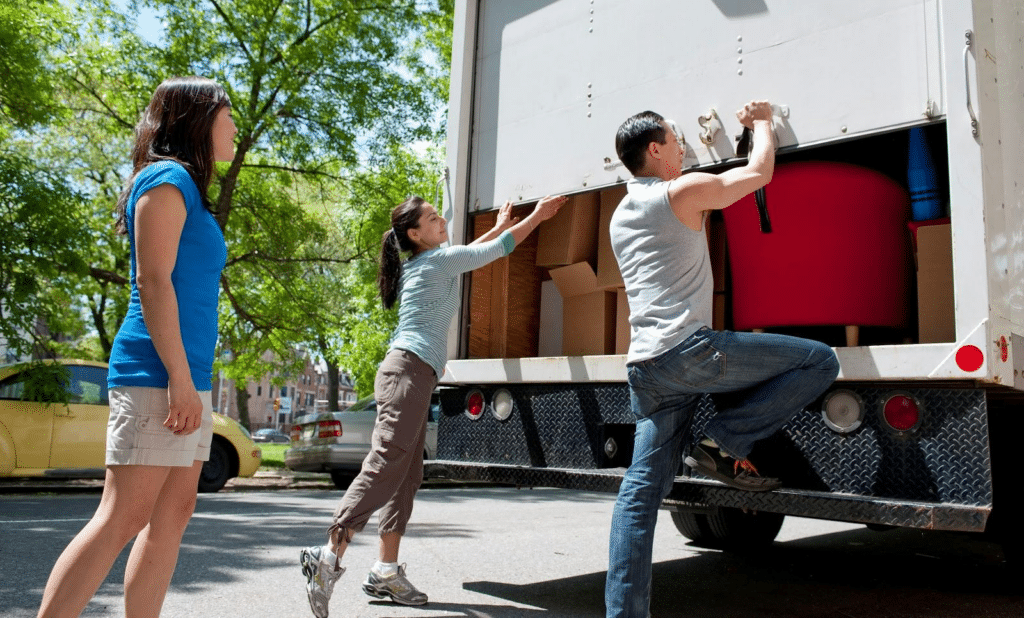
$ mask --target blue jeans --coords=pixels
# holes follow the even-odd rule
[[[613,513],[606,590],[607,618],[647,618],[649,614],[653,537],[658,511],[676,476],[694,412],[703,393],[712,393],[718,411],[708,423],[704,433],[734,458],[745,459],[756,441],[771,436],[796,414],[820,396],[834,381],[840,368],[833,349],[819,342],[781,335],[719,331],[703,328],[673,349],[653,359],[630,364],[627,369],[632,411],[637,416],[633,460],[623,479]]]

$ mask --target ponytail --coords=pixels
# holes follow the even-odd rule
[[[418,229],[421,206],[426,202],[418,196],[412,196],[393,209],[391,217],[392,226],[383,234],[381,243],[380,266],[377,281],[384,309],[391,309],[398,299],[402,267],[401,252],[412,251],[415,247],[407,234],[408,229]]]
[[[399,283],[402,271],[402,265],[399,247],[395,231],[392,227],[382,237],[378,283],[381,298],[385,309],[391,309],[397,300]]]

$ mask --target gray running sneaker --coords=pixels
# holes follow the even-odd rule
[[[427,595],[415,588],[406,577],[405,572],[406,565],[402,564],[399,568],[397,573],[387,577],[382,576],[371,570],[368,574],[367,578],[363,585],[363,591],[370,596],[377,598],[390,598],[393,602],[405,605],[423,605],[427,603],[428,599]]]
[[[307,579],[306,590],[311,609],[316,618],[328,618],[328,605],[335,583],[346,570],[331,564],[325,560],[325,553],[322,546],[304,548],[300,552],[300,561],[302,572]]]

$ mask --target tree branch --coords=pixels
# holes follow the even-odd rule
[[[114,110],[109,106],[97,92],[85,83],[80,80],[75,76],[71,76],[71,80],[80,86],[106,110],[108,116],[124,127],[130,129],[134,129],[134,124],[126,121]]]
[[[98,281],[110,283],[123,286],[129,283],[128,279],[118,273],[94,267],[90,267],[90,276]]]
[[[367,257],[367,251],[362,250],[350,256],[343,258],[315,257],[308,257],[298,258],[269,256],[256,250],[254,250],[229,259],[226,263],[225,267],[244,262],[260,261],[281,264],[348,264]]]
[[[255,61],[240,34],[237,30],[234,24],[230,18],[220,5],[220,3],[216,0],[210,0],[215,9],[225,22],[229,30],[250,63],[255,64]]]
[[[267,169],[278,170],[307,175],[321,176],[329,178],[333,180],[345,180],[345,177],[335,175],[330,173],[316,170],[296,168],[282,165],[262,164],[255,164],[243,163],[242,167],[246,168]]]

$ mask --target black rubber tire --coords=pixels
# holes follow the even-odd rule
[[[1007,565],[1016,571],[1024,570],[1024,532],[1020,528],[1018,515],[1014,517],[1002,516],[1012,511],[1004,511],[996,506],[989,517],[987,527],[983,538],[999,544],[1003,551],[1004,559]],[[1015,516],[1020,511],[1014,511]]]
[[[785,516],[777,513],[745,511],[736,508],[714,507],[710,512],[678,511],[671,511],[672,519],[678,531],[697,546],[734,551],[747,551],[763,549],[773,542],[781,528]]]
[[[355,475],[350,472],[338,470],[332,470],[330,473],[331,478],[336,488],[343,490],[348,489],[355,477]]]
[[[215,439],[211,445],[210,458],[203,465],[198,484],[198,491],[204,493],[211,493],[219,491],[231,477],[231,463],[230,454],[225,446],[219,441]]]

